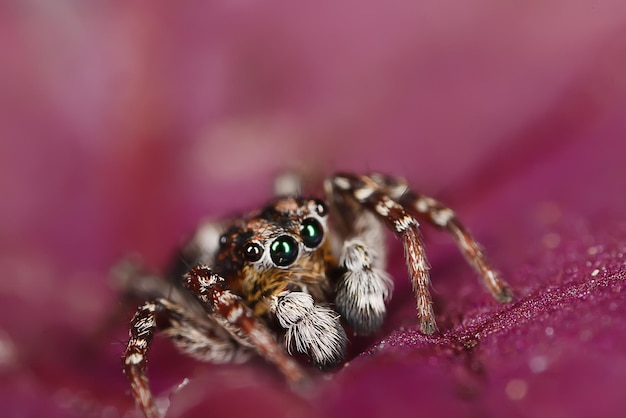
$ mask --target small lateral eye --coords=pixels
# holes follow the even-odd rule
[[[220,245],[226,245],[228,242],[228,236],[225,234],[224,234],[220,236],[219,241]]]
[[[303,222],[301,226],[300,232],[303,242],[306,247],[313,248],[317,247],[322,241],[324,236],[323,228],[321,224],[316,219],[312,218],[306,218]]]
[[[252,262],[257,261],[261,258],[263,253],[263,249],[261,245],[257,243],[253,242],[249,242],[244,245],[243,250],[243,255],[245,259]]]
[[[270,255],[272,260],[276,266],[284,267],[292,264],[298,256],[298,245],[295,239],[287,235],[282,235],[275,239],[270,246]]]
[[[323,217],[327,215],[328,213],[328,208],[325,202],[319,199],[315,199],[316,206],[316,210],[318,214],[318,215]]]

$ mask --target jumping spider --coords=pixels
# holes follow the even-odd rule
[[[123,357],[124,371],[130,382],[133,397],[146,418],[158,417],[159,413],[152,396],[145,373],[148,352],[154,335],[158,332],[170,338],[180,351],[201,360],[215,363],[242,362],[255,353],[274,364],[290,382],[299,382],[306,374],[290,355],[293,350],[307,356],[320,370],[336,366],[343,360],[347,339],[342,322],[355,334],[366,335],[376,332],[383,322],[393,286],[393,280],[385,270],[385,255],[384,225],[402,240],[409,273],[417,301],[417,314],[422,332],[429,334],[437,330],[430,296],[428,266],[418,228],[418,219],[448,231],[493,297],[501,302],[509,302],[512,296],[507,285],[487,261],[480,246],[458,220],[453,211],[432,198],[413,192],[402,179],[379,174],[366,175],[338,174],[325,181],[326,202],[294,195],[278,198],[264,208],[225,222],[202,224],[189,242],[180,249],[179,259],[184,261],[170,276],[174,277],[175,286],[163,280],[147,280],[147,274],[127,266],[119,275],[127,277],[127,290],[150,300],[138,309],[130,324],[130,338]]]

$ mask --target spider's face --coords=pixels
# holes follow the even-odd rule
[[[298,265],[301,258],[305,257],[320,248],[325,240],[327,207],[321,200],[307,200],[295,198],[284,198],[273,203],[246,221],[242,231],[246,239],[240,241],[238,249],[246,265],[258,270],[279,269],[288,269]]]
[[[220,249],[217,259],[217,263],[229,277],[238,276],[244,280],[243,288],[261,292],[266,296],[282,286],[297,282],[308,281],[306,276],[320,276],[324,274],[325,266],[324,249],[326,241],[328,207],[321,200],[288,197],[279,199],[259,211],[254,212],[232,227],[221,236]]]
[[[289,197],[279,199],[261,210],[252,213],[237,223],[222,235],[220,242],[220,250],[217,256],[215,268],[227,277],[230,287],[244,298],[250,306],[254,306],[256,314],[261,314],[267,311],[267,300],[286,289],[303,290],[310,294],[317,300],[324,300],[329,290],[326,275],[326,267],[328,254],[326,242],[328,209],[325,203],[320,200]]]

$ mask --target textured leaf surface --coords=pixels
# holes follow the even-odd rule
[[[399,242],[390,238],[390,269],[397,283],[386,323],[376,337],[352,339],[347,365],[325,375],[313,371],[310,386],[290,390],[272,368],[259,359],[244,366],[210,366],[181,357],[164,340],[158,340],[150,357],[150,375],[155,392],[165,399],[187,377],[190,382],[171,396],[170,416],[341,417],[411,416],[620,417],[626,409],[626,290],[626,140],[625,2],[499,5],[475,0],[462,5],[362,2],[358,9],[343,1],[306,7],[269,3],[108,4],[95,7],[56,0],[54,7],[33,2],[0,6],[0,259],[0,408],[8,417],[131,416],[133,407],[119,364],[129,316],[107,280],[108,269],[120,256],[136,250],[154,267],[163,267],[176,243],[203,215],[220,216],[256,207],[269,197],[273,175],[294,166],[319,177],[335,170],[379,170],[405,176],[418,189],[436,196],[455,208],[513,287],[516,301],[501,306],[486,294],[448,237],[425,227],[439,333],[428,337],[418,332],[415,308]]]

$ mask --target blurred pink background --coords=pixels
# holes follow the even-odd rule
[[[273,176],[288,169],[304,170],[317,180],[337,170],[363,172],[378,170],[404,176],[418,189],[441,198],[454,207],[485,242],[502,269],[522,284],[522,270],[545,246],[552,216],[586,220],[606,231],[624,223],[626,172],[622,161],[626,152],[626,1],[426,2],[325,1],[303,4],[272,1],[112,2],[45,1],[25,0],[0,3],[0,337],[0,406],[11,416],[128,416],[132,406],[119,365],[127,317],[95,346],[94,336],[119,302],[108,281],[108,270],[119,257],[136,250],[152,266],[163,267],[180,238],[204,215],[218,216],[253,208],[270,197]],[[274,405],[270,417],[298,409],[312,417],[321,412],[278,389],[263,400]],[[435,238],[431,260],[434,267],[454,251],[445,237]],[[406,323],[412,302],[400,296],[407,309],[399,309],[384,332]],[[164,371],[173,385],[195,366]],[[156,362],[164,369],[173,350],[156,347]],[[348,411],[348,404],[337,400],[322,415]],[[396,258],[399,289],[408,289],[400,259]],[[455,287],[444,283],[438,287],[442,299]],[[472,277],[463,265],[453,271]],[[216,373],[246,373],[226,368]]]

